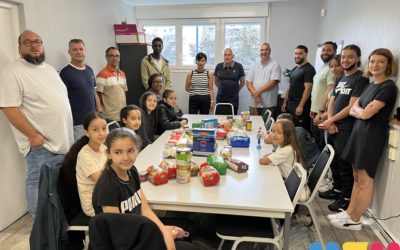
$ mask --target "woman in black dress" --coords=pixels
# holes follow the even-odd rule
[[[381,48],[373,51],[369,57],[368,67],[365,73],[366,77],[372,77],[372,82],[364,90],[358,101],[354,104],[349,113],[357,119],[351,135],[342,156],[344,160],[351,162],[353,166],[354,184],[351,196],[350,204],[347,210],[339,213],[327,216],[331,220],[331,224],[339,228],[354,230],[361,230],[361,216],[370,205],[373,195],[374,177],[387,140],[389,124],[389,117],[396,101],[397,93],[397,89],[396,84],[388,78],[395,74],[396,68],[394,64],[393,55],[388,49]]]

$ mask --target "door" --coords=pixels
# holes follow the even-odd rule
[[[25,194],[25,186],[26,164],[24,159],[20,153],[12,133],[11,128],[4,114],[0,110],[0,136],[1,140],[0,151],[0,201],[0,231],[12,223],[27,212]],[[6,65],[18,58],[17,47],[17,37],[19,32],[18,13],[18,6],[0,0],[0,28],[1,32],[0,41],[0,75]]]

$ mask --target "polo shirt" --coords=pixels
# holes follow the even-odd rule
[[[219,82],[217,98],[217,103],[230,103],[237,108],[239,105],[239,84],[240,80],[245,74],[243,67],[240,63],[234,62],[229,67],[225,67],[225,63],[219,63],[216,67],[214,72],[214,76],[218,78]]]
[[[333,85],[334,83],[333,79],[333,75],[330,69],[329,64],[330,63],[324,63],[323,65],[314,77],[313,82],[313,84],[311,96],[311,111],[315,113],[318,113],[321,109],[323,98],[328,85]]]
[[[96,77],[96,91],[102,93],[102,105],[104,116],[108,119],[118,121],[120,120],[120,110],[126,106],[126,96],[125,92],[128,90],[127,86],[125,73],[122,70],[118,69],[116,71],[110,66],[108,65],[98,73]]]

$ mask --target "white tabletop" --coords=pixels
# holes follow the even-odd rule
[[[258,162],[259,158],[267,152],[271,150],[271,146],[261,143],[262,149],[256,149],[257,143],[256,132],[259,127],[264,128],[262,118],[259,116],[251,117],[253,124],[253,131],[248,133],[251,139],[250,148],[233,148],[233,158],[239,159],[249,164],[249,170],[245,173],[237,173],[229,169],[226,175],[222,176],[219,183],[214,186],[205,187],[201,182],[200,177],[192,177],[191,182],[184,184],[177,183],[175,179],[170,179],[168,183],[158,186],[153,185],[150,181],[142,183],[142,187],[152,208],[167,210],[223,214],[246,215],[265,217],[285,218],[285,213],[294,211],[278,168],[276,166],[264,165],[260,166]],[[146,147],[139,155],[135,164],[139,171],[144,171],[149,165],[158,165],[162,160],[162,153],[165,143],[168,141],[171,131],[166,131],[152,144]],[[210,118],[210,116],[192,115],[186,115],[190,123],[195,122],[199,122],[204,118]],[[206,161],[206,157],[193,157],[192,160],[199,164]],[[224,140],[217,140],[218,146],[218,151],[227,142]],[[226,117],[224,116],[214,116],[217,117]]]

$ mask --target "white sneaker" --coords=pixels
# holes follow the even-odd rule
[[[359,222],[355,222],[349,217],[347,218],[341,218],[335,219],[330,221],[331,225],[332,225],[338,228],[343,229],[349,230],[360,231],[362,228],[361,223],[361,219]]]
[[[325,192],[333,188],[333,186],[331,182],[327,179],[324,179],[319,187],[318,186],[318,191],[321,192]]]
[[[345,210],[341,209],[339,210],[343,210],[342,211],[338,213],[332,214],[327,215],[328,220],[332,221],[332,220],[345,218],[349,218],[349,216]]]

